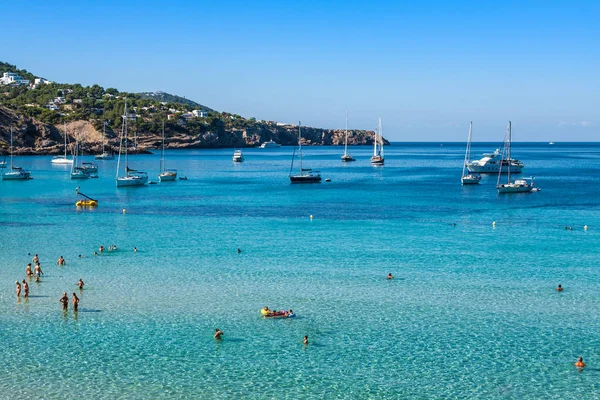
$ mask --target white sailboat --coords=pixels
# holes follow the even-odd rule
[[[107,122],[105,121],[103,125],[103,137],[102,150],[102,154],[94,156],[95,159],[104,160],[114,160],[114,155],[112,152],[108,152],[105,150],[106,140],[106,134],[105,130]]]
[[[346,110],[346,118],[345,139],[345,146],[344,153],[341,157],[342,162],[348,162],[357,161],[349,154],[348,153],[348,113]]]
[[[536,188],[534,189],[534,177],[518,179],[511,183],[511,169],[507,164],[507,183],[501,184],[500,181],[502,174],[503,165],[501,165],[498,176],[497,187],[498,193],[525,193],[540,190]],[[511,123],[509,120],[503,151],[503,159],[511,160]]]
[[[122,128],[117,166],[116,183],[117,187],[134,186],[144,186],[148,181],[148,176],[146,172],[139,171],[129,168],[128,159],[128,119],[129,117],[127,113],[127,100],[125,100],[125,104]],[[119,173],[124,142],[125,144],[125,168],[124,175],[119,176]]]
[[[160,173],[158,178],[160,182],[171,181],[175,181],[177,177],[177,169],[166,169],[164,160],[165,140],[164,123],[163,121],[162,132],[162,149],[160,163]]]
[[[75,146],[74,159],[73,157],[74,162],[73,162],[70,174],[70,178],[75,180],[86,179],[90,178],[90,173],[83,168],[82,169],[79,152],[80,145],[78,140],[76,140]]]
[[[468,172],[467,168],[469,161],[470,157],[470,153],[472,134],[472,122],[471,120],[469,131],[468,138],[463,166],[461,181],[462,185],[469,184],[478,184],[481,179],[481,175],[474,173],[465,173]]]
[[[321,183],[321,176],[319,171],[314,171],[310,169],[303,168],[302,159],[302,155],[301,124],[299,121],[298,130],[299,159],[299,172],[296,174],[292,174],[295,153],[294,156],[293,154],[290,170],[289,176],[291,183]]]
[[[31,179],[31,172],[23,169],[19,167],[13,165],[13,133],[11,127],[10,134],[11,141],[10,152],[10,170],[2,174],[2,180],[26,180]]]
[[[73,158],[68,158],[67,155],[67,134],[66,123],[65,121],[64,128],[64,156],[62,155],[56,156],[52,158],[51,162],[52,164],[63,165],[70,165],[74,162]]]
[[[384,165],[384,159],[383,142],[382,129],[381,118],[379,117],[378,121],[378,125],[377,132],[374,133],[374,151],[373,155],[370,160],[372,165]]]

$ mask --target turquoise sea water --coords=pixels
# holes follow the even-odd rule
[[[308,399],[459,398],[505,399],[600,398],[600,259],[599,144],[515,144],[512,153],[527,164],[523,176],[535,175],[539,193],[499,195],[495,191],[496,176],[485,176],[479,186],[460,186],[463,144],[400,144],[386,148],[386,167],[371,167],[369,146],[350,149],[358,162],[340,163],[341,147],[305,148],[305,163],[333,181],[316,185],[290,185],[287,176],[292,148],[244,150],[245,163],[232,164],[232,150],[167,151],[167,167],[176,167],[188,180],[136,188],[115,188],[115,161],[100,161],[100,179],[76,182],[68,179],[67,167],[51,166],[49,157],[17,157],[14,163],[32,169],[33,181],[0,181],[0,398],[192,398]],[[37,252],[45,274],[40,283],[30,282],[31,295],[28,301],[15,299],[14,282],[25,278],[25,266]],[[130,166],[148,170],[156,181],[159,155],[131,156]],[[79,293],[81,300],[79,313],[62,312],[58,301],[63,291]],[[75,187],[79,185],[82,192],[100,200],[99,208],[83,211],[75,209]],[[259,313],[266,304],[273,309],[294,308],[296,319],[264,320]],[[494,150],[495,144],[473,145],[473,155]],[[119,250],[94,256],[100,245],[116,244]],[[580,373],[572,365],[581,355],[589,366]],[[221,343],[212,338],[216,326],[226,333]],[[81,295],[74,285],[80,277],[87,283]],[[61,254],[68,262],[63,268],[54,263]],[[554,290],[559,282],[566,288],[562,294]],[[303,335],[309,335],[310,345],[302,345]],[[390,271],[397,279],[384,279]]]

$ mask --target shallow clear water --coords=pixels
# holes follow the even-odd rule
[[[459,180],[464,148],[462,144],[400,144],[386,148],[386,167],[370,167],[368,147],[350,149],[358,162],[341,164],[339,147],[305,148],[305,166],[319,168],[333,182],[316,185],[290,185],[287,177],[291,148],[244,150],[245,163],[231,163],[232,150],[167,151],[167,167],[176,167],[188,180],[136,188],[115,188],[115,161],[100,161],[100,179],[76,182],[68,179],[67,167],[51,166],[49,157],[17,157],[14,164],[31,168],[34,179],[26,182],[0,181],[0,344],[0,398],[30,397],[37,398],[315,398],[600,398],[600,307],[599,230],[600,144],[515,144],[513,154],[527,164],[523,176],[535,175],[541,193],[498,195],[495,190],[496,176],[485,176],[479,186],[462,187]],[[37,252],[45,274],[40,283],[30,282],[31,298],[15,301],[14,280],[25,278],[25,266]],[[80,277],[86,282],[78,313],[62,313],[58,300],[63,291],[73,292]],[[259,311],[264,306],[295,309],[296,319],[264,320]],[[156,181],[158,155],[131,156],[130,166],[149,171]],[[82,192],[101,200],[98,209],[82,211],[75,208],[75,187],[79,185]],[[100,245],[116,244],[119,250],[94,256]],[[494,150],[494,144],[473,146],[474,155]],[[580,373],[572,365],[582,355],[589,366]],[[217,326],[226,333],[220,343],[211,337]],[[68,260],[63,268],[54,263],[61,254]],[[566,288],[562,294],[554,290],[559,282]],[[309,335],[310,345],[301,344],[304,335]],[[390,271],[397,279],[385,280]]]

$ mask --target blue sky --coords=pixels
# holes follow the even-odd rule
[[[55,81],[112,87],[125,91],[163,91],[184,96],[218,110],[237,113],[244,116],[330,128],[343,128],[346,108],[351,128],[373,129],[381,115],[385,137],[399,141],[466,141],[469,121],[473,120],[474,141],[502,141],[508,120],[512,120],[514,141],[600,141],[600,2],[506,1],[501,2],[397,1],[277,1],[164,2],[106,0],[102,2],[30,1],[13,4],[19,11],[0,25],[0,59]]]

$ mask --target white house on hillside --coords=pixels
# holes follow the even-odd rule
[[[4,72],[2,78],[0,78],[0,84],[7,85],[29,85],[29,80],[26,80],[16,73]]]
[[[192,113],[195,117],[200,118],[204,118],[208,116],[208,113],[206,111],[200,110],[193,110]]]

